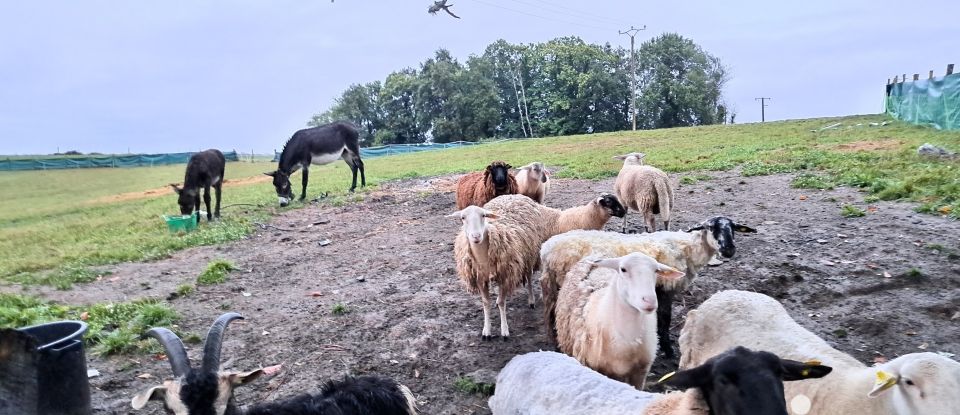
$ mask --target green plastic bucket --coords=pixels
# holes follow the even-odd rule
[[[169,231],[172,233],[186,233],[195,230],[197,227],[197,223],[199,219],[199,212],[194,210],[194,213],[190,215],[163,215],[162,217],[168,226]]]

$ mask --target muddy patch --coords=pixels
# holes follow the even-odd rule
[[[235,322],[226,333],[223,355],[238,371],[283,363],[280,374],[237,390],[238,403],[248,404],[316,389],[326,379],[347,374],[379,373],[393,377],[412,388],[425,414],[489,414],[485,398],[460,392],[453,385],[459,376],[482,369],[497,371],[514,355],[553,348],[542,332],[541,310],[528,310],[523,289],[507,302],[512,335],[509,341],[480,342],[482,316],[479,298],[467,293],[456,278],[451,243],[459,225],[443,216],[455,210],[450,177],[392,183],[355,204],[339,207],[311,206],[281,214],[271,224],[290,231],[264,229],[238,242],[183,251],[166,260],[113,266],[111,278],[63,292],[44,292],[49,298],[78,303],[151,297],[168,298],[179,284],[192,283],[210,259],[226,258],[239,266],[224,284],[200,288],[189,296],[169,300],[183,318],[179,330],[203,335],[212,320],[226,310],[241,312],[247,320]],[[715,215],[726,215],[760,230],[757,234],[737,235],[737,256],[723,265],[705,268],[690,290],[675,301],[673,336],[675,342],[686,312],[720,289],[740,289],[761,292],[779,299],[798,322],[864,363],[922,350],[960,353],[960,222],[914,213],[910,204],[879,202],[864,218],[841,218],[841,204],[864,206],[861,193],[844,188],[826,191],[791,189],[789,175],[744,178],[732,173],[708,173],[712,179],[677,187],[674,225],[683,228]],[[128,413],[130,396],[171,374],[168,364],[151,356],[89,357],[89,365],[103,374],[92,380],[95,413]],[[568,207],[580,204],[613,187],[609,181],[555,180],[546,201],[551,206]],[[659,359],[650,377],[654,379],[676,367],[677,362]],[[161,414],[160,404],[152,403],[144,413]],[[629,226],[639,228],[641,218],[632,212]],[[190,346],[190,356],[197,358],[199,346]],[[620,221],[611,221],[606,228],[614,230]],[[153,379],[138,378],[148,372]]]
[[[859,141],[841,144],[834,146],[833,149],[843,152],[874,151],[881,151],[898,150],[903,146],[904,142],[899,140],[889,139],[879,139],[881,140]]]

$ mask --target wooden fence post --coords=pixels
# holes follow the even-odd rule
[[[953,74],[954,68],[954,63],[953,65],[952,63],[947,65],[946,74],[946,75],[950,75]]]
[[[913,81],[918,81],[919,79],[919,74],[913,74]]]

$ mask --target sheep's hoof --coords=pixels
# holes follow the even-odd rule
[[[530,303],[528,304],[530,309],[534,309],[536,308],[536,304],[534,303]]]
[[[509,340],[509,336],[507,335],[503,335],[505,336],[501,336],[501,338],[503,342],[507,342]]]
[[[481,340],[484,341],[490,341],[492,340],[492,336],[488,335],[483,335],[482,333],[481,338]]]

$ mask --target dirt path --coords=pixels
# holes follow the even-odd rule
[[[479,299],[464,292],[455,277],[451,248],[458,224],[442,216],[455,210],[450,178],[405,181],[368,195],[364,202],[337,208],[312,206],[280,215],[272,224],[301,232],[266,230],[234,243],[183,251],[164,261],[116,265],[110,278],[66,292],[45,292],[46,296],[76,303],[131,299],[147,296],[166,298],[180,283],[190,283],[211,258],[227,258],[239,266],[226,283],[170,301],[183,317],[182,330],[204,334],[209,323],[224,310],[238,311],[248,318],[231,326],[224,342],[224,360],[234,357],[235,368],[244,369],[283,363],[284,370],[275,377],[238,391],[238,402],[245,404],[311,390],[327,378],[348,373],[380,373],[394,377],[413,389],[425,414],[487,414],[486,399],[458,392],[453,385],[459,375],[481,369],[499,370],[513,355],[551,348],[541,330],[540,310],[530,311],[521,292],[509,300],[512,337],[508,342],[480,343],[481,312]],[[704,270],[690,291],[676,301],[674,339],[686,312],[720,289],[754,290],[779,298],[800,323],[864,362],[924,350],[960,354],[960,222],[912,213],[912,205],[880,202],[866,217],[846,219],[839,216],[840,204],[853,203],[865,208],[861,194],[849,189],[818,191],[791,189],[789,175],[743,178],[732,172],[712,174],[714,179],[678,188],[675,224],[685,227],[713,215],[723,214],[759,229],[759,234],[737,237],[737,257],[724,265]],[[143,356],[104,359],[90,356],[90,366],[103,374],[93,380],[95,413],[127,413],[131,395],[156,383],[157,379],[139,379],[137,375],[169,376],[168,363]],[[579,204],[612,187],[612,181],[556,180],[547,205],[567,207]],[[651,377],[675,369],[676,362],[658,360]],[[349,313],[335,316],[331,311],[336,303],[344,303]],[[910,268],[918,268],[924,276],[907,276]],[[163,413],[157,403],[145,413]],[[633,213],[630,223],[638,226],[640,218]],[[326,218],[331,223],[307,227]]]

